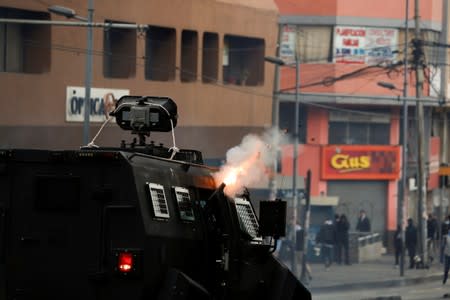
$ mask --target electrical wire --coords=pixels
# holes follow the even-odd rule
[[[270,95],[259,93],[253,90],[242,89],[242,87],[233,87],[230,85],[223,84],[218,82],[217,79],[202,75],[197,75],[197,78],[206,79],[214,85],[239,92],[240,93],[245,93],[265,97],[272,98],[272,95]],[[87,49],[75,47],[70,47],[62,45],[51,45],[49,48],[62,51],[77,53],[87,53]],[[355,75],[354,70],[348,74],[341,75],[341,78],[335,78],[331,80],[334,81],[344,79]],[[131,55],[121,55],[125,58],[134,59],[138,58],[145,61],[148,59],[145,57],[139,57]],[[90,52],[96,56],[105,55],[106,51],[94,51]],[[181,73],[185,73],[189,71],[184,70],[179,67],[175,66],[175,70]],[[43,45],[38,42],[27,40],[31,44],[38,45],[42,47]],[[323,84],[323,80],[316,83],[310,83],[316,85]],[[318,106],[314,103],[308,103],[304,103],[311,106]],[[361,68],[364,69],[371,68],[374,66],[369,66]],[[146,67],[145,65],[137,64],[137,66]],[[119,57],[120,55],[112,55],[115,57]],[[333,106],[329,106],[329,109],[333,109]],[[163,68],[166,70],[168,68]],[[305,87],[304,85],[300,87]]]
[[[344,74],[337,77],[326,76],[321,80],[300,86],[300,88],[312,87],[314,86],[323,85],[327,86],[333,84],[337,81],[351,78],[357,76],[367,70],[373,68],[381,68],[383,63],[379,63],[378,65],[361,67],[363,68]],[[126,59],[133,60],[137,58],[145,61],[148,59],[145,57],[139,57],[131,55],[124,55],[120,54],[110,55],[110,52],[100,51],[91,51],[92,55],[98,55],[96,56],[107,55],[114,60],[122,59]],[[75,47],[71,47],[60,45],[54,44],[50,46],[51,49],[72,52],[79,54],[79,53],[83,53],[87,54],[87,50],[82,48]],[[28,45],[39,46],[39,42],[29,40],[25,40]],[[206,76],[202,76],[196,79],[205,79],[209,81],[218,79],[213,78],[209,78]],[[189,75],[195,75],[194,73],[190,74],[188,70],[177,69]],[[294,89],[292,88],[286,88],[279,91],[282,92]],[[163,68],[152,68],[155,70],[163,71]],[[388,65],[388,69],[389,67],[392,72],[393,67]]]
[[[210,81],[210,84],[223,88],[241,93],[244,93],[268,98],[272,98],[274,96],[266,94],[257,92],[253,90],[246,89],[242,89],[242,87],[235,87],[231,85],[224,84],[220,82],[215,78],[212,78],[207,76],[203,76],[199,75],[200,78],[207,79]],[[343,111],[368,115],[374,116],[379,115],[372,113],[362,113],[358,110],[354,110],[344,109],[330,105],[315,103],[307,102],[309,101],[300,100],[299,102],[306,105],[334,111]],[[175,66],[175,70],[180,73],[185,72],[189,71],[183,70],[179,67]],[[362,68],[363,70],[373,68],[373,66],[367,66]],[[167,71],[167,68],[155,68],[159,70]],[[348,75],[355,76],[355,71],[353,71]],[[141,64],[137,64],[137,66],[146,67],[146,66]],[[346,74],[342,75],[344,79],[347,77]],[[318,85],[324,81],[314,83]],[[338,78],[333,81],[335,82],[341,79]],[[66,49],[61,49],[59,49],[66,52]],[[101,55],[97,53],[93,54]],[[300,86],[301,88],[306,86]],[[426,100],[420,100],[426,102]]]

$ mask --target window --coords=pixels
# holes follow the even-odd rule
[[[329,122],[329,135],[328,133],[329,139],[329,144],[347,144],[347,140],[348,134],[349,136],[347,122]]]
[[[150,199],[153,209],[154,217],[164,219],[169,219],[170,215],[166,197],[165,195],[164,188],[162,185],[154,183],[146,183],[147,186],[149,191]]]
[[[264,61],[265,43],[263,39],[251,38],[228,35],[224,36],[223,63],[223,79],[225,83],[231,84],[253,86],[262,85],[264,80]]]
[[[181,71],[180,78],[182,82],[195,82],[197,79],[197,61],[198,49],[198,36],[196,31],[182,30],[182,38],[181,61]]]
[[[202,64],[202,81],[205,83],[213,83],[217,81],[218,77],[218,46],[219,48],[218,41],[218,34],[214,33],[210,33],[206,32],[203,36],[203,41]]]
[[[429,46],[424,46],[423,48],[425,60],[428,63],[432,65],[439,65],[443,63],[442,59],[443,55],[441,51],[446,48]],[[439,43],[440,33],[435,31],[422,29],[422,39],[427,42],[435,42]],[[410,29],[408,32],[408,57],[411,62],[413,59],[413,41],[415,37],[414,29]],[[399,54],[398,59],[402,61],[404,60],[403,51],[405,35],[405,29],[399,31],[399,36],[398,41],[401,46],[399,50]]]
[[[105,28],[104,33],[104,56],[103,73],[106,78],[127,78],[134,77],[136,72],[136,29]],[[114,24],[114,21],[106,20],[106,23],[110,22]]]
[[[248,234],[253,241],[258,242],[262,241],[260,237],[258,237],[259,231],[259,225],[252,206],[251,203],[243,198],[234,198],[235,205],[241,230]]]
[[[32,73],[40,73],[49,72],[51,57],[50,31],[50,26],[27,24],[0,23],[0,72],[7,72]],[[30,19],[37,20],[50,20],[50,16],[48,13],[0,7],[0,18]]]
[[[192,199],[191,201],[189,190],[185,188],[181,187],[176,187],[177,186],[173,187],[173,191],[174,190],[178,205],[179,217],[180,215],[181,220],[186,221],[195,221],[195,216],[193,210]]]
[[[155,26],[150,26],[147,31],[146,46],[145,78],[149,80],[162,81],[169,81],[175,79],[176,63],[176,33],[175,29]]]
[[[298,29],[298,42],[299,48],[300,62],[305,63],[317,63],[332,62],[332,28],[323,26],[303,26]]]
[[[354,112],[336,111],[330,112],[329,123],[329,144],[350,144],[365,145],[369,144],[380,145],[388,145],[390,141],[390,119],[387,111],[383,114],[382,110],[377,111],[373,109],[369,112],[365,112],[361,111],[361,113]]]
[[[281,58],[288,63],[295,63],[295,55],[297,47],[301,63],[324,63],[332,61],[332,55],[333,51],[332,46],[332,26],[300,26],[287,24],[283,26],[282,33],[282,39],[280,53]]]
[[[294,137],[295,127],[295,102],[281,102],[279,109],[279,128],[286,131],[289,136]],[[300,143],[306,143],[307,121],[307,106],[300,104],[299,107],[299,140]]]
[[[440,57],[444,56],[445,50],[444,52],[442,51],[443,47],[430,47],[424,46],[423,50],[424,52],[425,57],[425,61],[429,63],[434,65],[442,63],[442,59]],[[422,30],[423,39],[427,42],[433,42],[440,43],[439,39],[440,33],[436,31],[428,30]]]

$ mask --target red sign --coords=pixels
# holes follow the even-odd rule
[[[428,183],[427,186],[428,190],[431,190],[439,187],[439,177],[440,159],[439,161],[440,155],[440,137],[430,137],[429,150],[429,159],[428,157],[429,165]]]
[[[332,146],[326,146],[322,148],[322,156],[321,177],[323,180],[334,179],[342,180],[346,179],[365,180],[394,180],[399,178],[400,174],[400,146],[369,146],[335,145]]]

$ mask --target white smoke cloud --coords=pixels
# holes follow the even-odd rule
[[[261,186],[268,186],[271,172],[280,145],[288,143],[287,136],[278,129],[272,128],[265,131],[262,135],[250,134],[245,136],[242,140],[241,144],[228,150],[226,154],[226,162],[214,176],[217,185],[226,182],[225,193],[232,197],[237,193],[242,192],[244,187],[251,187],[256,185]],[[229,177],[234,173],[233,180]]]

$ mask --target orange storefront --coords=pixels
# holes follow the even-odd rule
[[[387,231],[392,231],[397,219],[397,185],[400,177],[401,157],[401,146],[381,145],[299,145],[298,171],[300,175],[306,174],[307,170],[311,170],[312,174],[311,195],[326,195],[339,197],[339,201],[335,211],[339,214],[343,213],[347,215],[351,224],[350,230],[355,230],[357,217],[360,209],[365,209],[372,222],[372,231],[377,232],[383,235]],[[292,144],[283,148],[282,171],[286,176],[292,174]],[[319,220],[313,220],[316,224]]]
[[[342,145],[335,145],[331,146],[326,146],[322,147],[321,179],[328,180],[332,179],[339,180],[394,180],[399,178],[400,164],[400,148],[396,146],[364,146]]]
[[[411,43],[411,35],[406,35],[405,20],[405,3],[385,0],[378,1],[326,0],[311,1],[299,0],[295,4],[287,0],[276,0],[280,13],[280,57],[289,62],[300,61],[299,68],[284,66],[279,69],[279,90],[276,116],[279,127],[294,137],[296,131],[299,142],[298,175],[305,176],[308,169],[312,171],[311,195],[316,197],[322,195],[339,197],[336,213],[346,213],[351,224],[351,230],[355,230],[356,220],[360,209],[365,209],[372,222],[372,231],[381,233],[386,240],[395,231],[398,221],[398,189],[401,165],[401,121],[404,117],[399,96],[404,80],[404,66],[397,66],[395,75],[388,69],[382,70],[379,59],[395,62],[402,61],[404,52],[405,38]],[[427,154],[427,213],[436,210],[437,173],[439,162],[439,142],[431,134],[432,120],[429,106],[436,100],[429,83],[425,80],[423,94],[429,101],[425,106],[427,135],[423,137]],[[408,185],[405,195],[405,215],[418,220],[417,196],[415,190],[409,185],[416,175],[417,139],[414,118],[408,117],[408,152],[406,177]],[[430,41],[438,37],[442,29],[442,0],[431,0],[420,2],[421,30],[427,34]],[[292,175],[293,149],[291,144],[283,148],[281,174],[288,176]],[[407,75],[407,95],[415,95],[414,76],[410,71]],[[394,91],[382,87],[378,82],[387,82],[398,88]],[[413,116],[415,112],[413,106],[409,104],[408,115]],[[407,16],[414,16],[414,7],[410,5]],[[293,115],[298,107],[299,120]],[[379,49],[386,50],[382,54]]]

